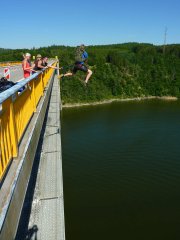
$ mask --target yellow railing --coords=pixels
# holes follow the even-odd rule
[[[42,73],[36,74],[28,79],[26,79],[20,83],[18,88],[18,84],[6,91],[0,94],[0,181],[5,173],[12,159],[13,158],[18,156],[18,146],[28,125],[31,118],[36,110],[39,101],[44,94],[44,90],[48,83],[51,77],[55,70],[52,68],[48,68]],[[24,83],[25,89],[22,93],[18,93],[18,90]],[[57,61],[51,65],[56,66],[57,65]],[[14,89],[17,89],[14,93]],[[5,99],[3,102],[3,98]]]
[[[10,66],[21,65],[22,63],[23,62],[19,62],[15,61],[17,62],[2,62],[0,63],[0,67],[5,67]]]

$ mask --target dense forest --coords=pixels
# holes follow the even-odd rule
[[[115,98],[126,98],[152,96],[173,96],[180,97],[180,44],[167,45],[165,50],[163,46],[155,46],[151,44],[127,43],[125,44],[106,45],[98,46],[88,46],[87,51],[89,55],[88,65],[93,72],[93,75],[89,82],[87,88],[83,85],[82,81],[85,77],[84,73],[80,72],[74,77],[61,79],[61,89],[63,101],[65,103],[92,102]],[[58,56],[60,60],[60,65],[65,66],[63,72],[70,71],[74,62],[75,48],[63,46],[52,46],[36,49],[34,48],[30,50],[26,49],[14,50],[4,49],[0,49],[0,61],[10,61],[22,60],[22,53],[29,52],[33,55],[40,53],[41,55],[51,57]]]

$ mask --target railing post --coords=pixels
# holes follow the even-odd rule
[[[59,86],[60,94],[59,92],[60,96],[60,111],[62,111],[62,107],[61,94],[61,81],[59,81]],[[57,63],[57,68],[58,66],[57,74],[60,75],[60,69],[59,71],[60,66],[58,57],[56,55]]]
[[[44,73],[46,72],[42,73],[41,77],[42,91],[42,97],[44,94],[45,85],[44,82],[44,78],[46,73]]]
[[[31,98],[34,112],[36,112],[36,102],[35,89],[35,85],[34,87],[35,83],[34,81],[36,80],[34,78],[31,83],[31,87],[30,85],[32,93],[31,94]]]
[[[57,75],[60,75],[59,65],[59,61],[58,56],[56,56],[57,62],[57,69],[58,67],[57,71]]]
[[[40,77],[41,91],[41,96],[43,96],[44,91],[43,78],[45,73],[43,73],[45,72],[41,73],[39,77]]]
[[[9,124],[8,122],[10,132],[12,148],[12,153],[11,153],[13,157],[17,157],[18,155],[18,147],[17,130],[15,118],[13,104],[12,98],[9,98],[9,99],[5,101],[2,105],[4,110],[9,112]]]
[[[2,152],[1,148],[2,148],[1,144],[2,144],[0,141],[0,176],[2,176],[3,170],[3,165]],[[2,142],[2,128],[1,123],[2,125],[1,120],[0,118],[0,138]]]
[[[12,129],[12,135],[13,151],[13,157],[17,157],[18,155],[18,144],[17,133],[16,120],[15,122],[14,108],[12,99],[11,98],[10,105],[10,129]]]

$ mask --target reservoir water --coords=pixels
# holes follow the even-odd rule
[[[113,103],[105,105],[94,106],[69,109],[64,109],[62,113],[62,139],[64,186],[65,204],[66,240],[141,240],[180,240],[180,101],[169,102],[160,100],[150,100],[151,101]]]

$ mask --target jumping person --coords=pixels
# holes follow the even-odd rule
[[[75,57],[75,62],[74,66],[72,70],[72,72],[64,74],[62,74],[61,73],[60,78],[63,77],[72,76],[76,74],[78,72],[76,71],[81,71],[87,73],[84,83],[87,84],[92,74],[92,71],[89,69],[88,68],[85,64],[86,63],[88,58],[88,54],[85,50],[85,45],[81,44],[83,45],[77,47]]]

